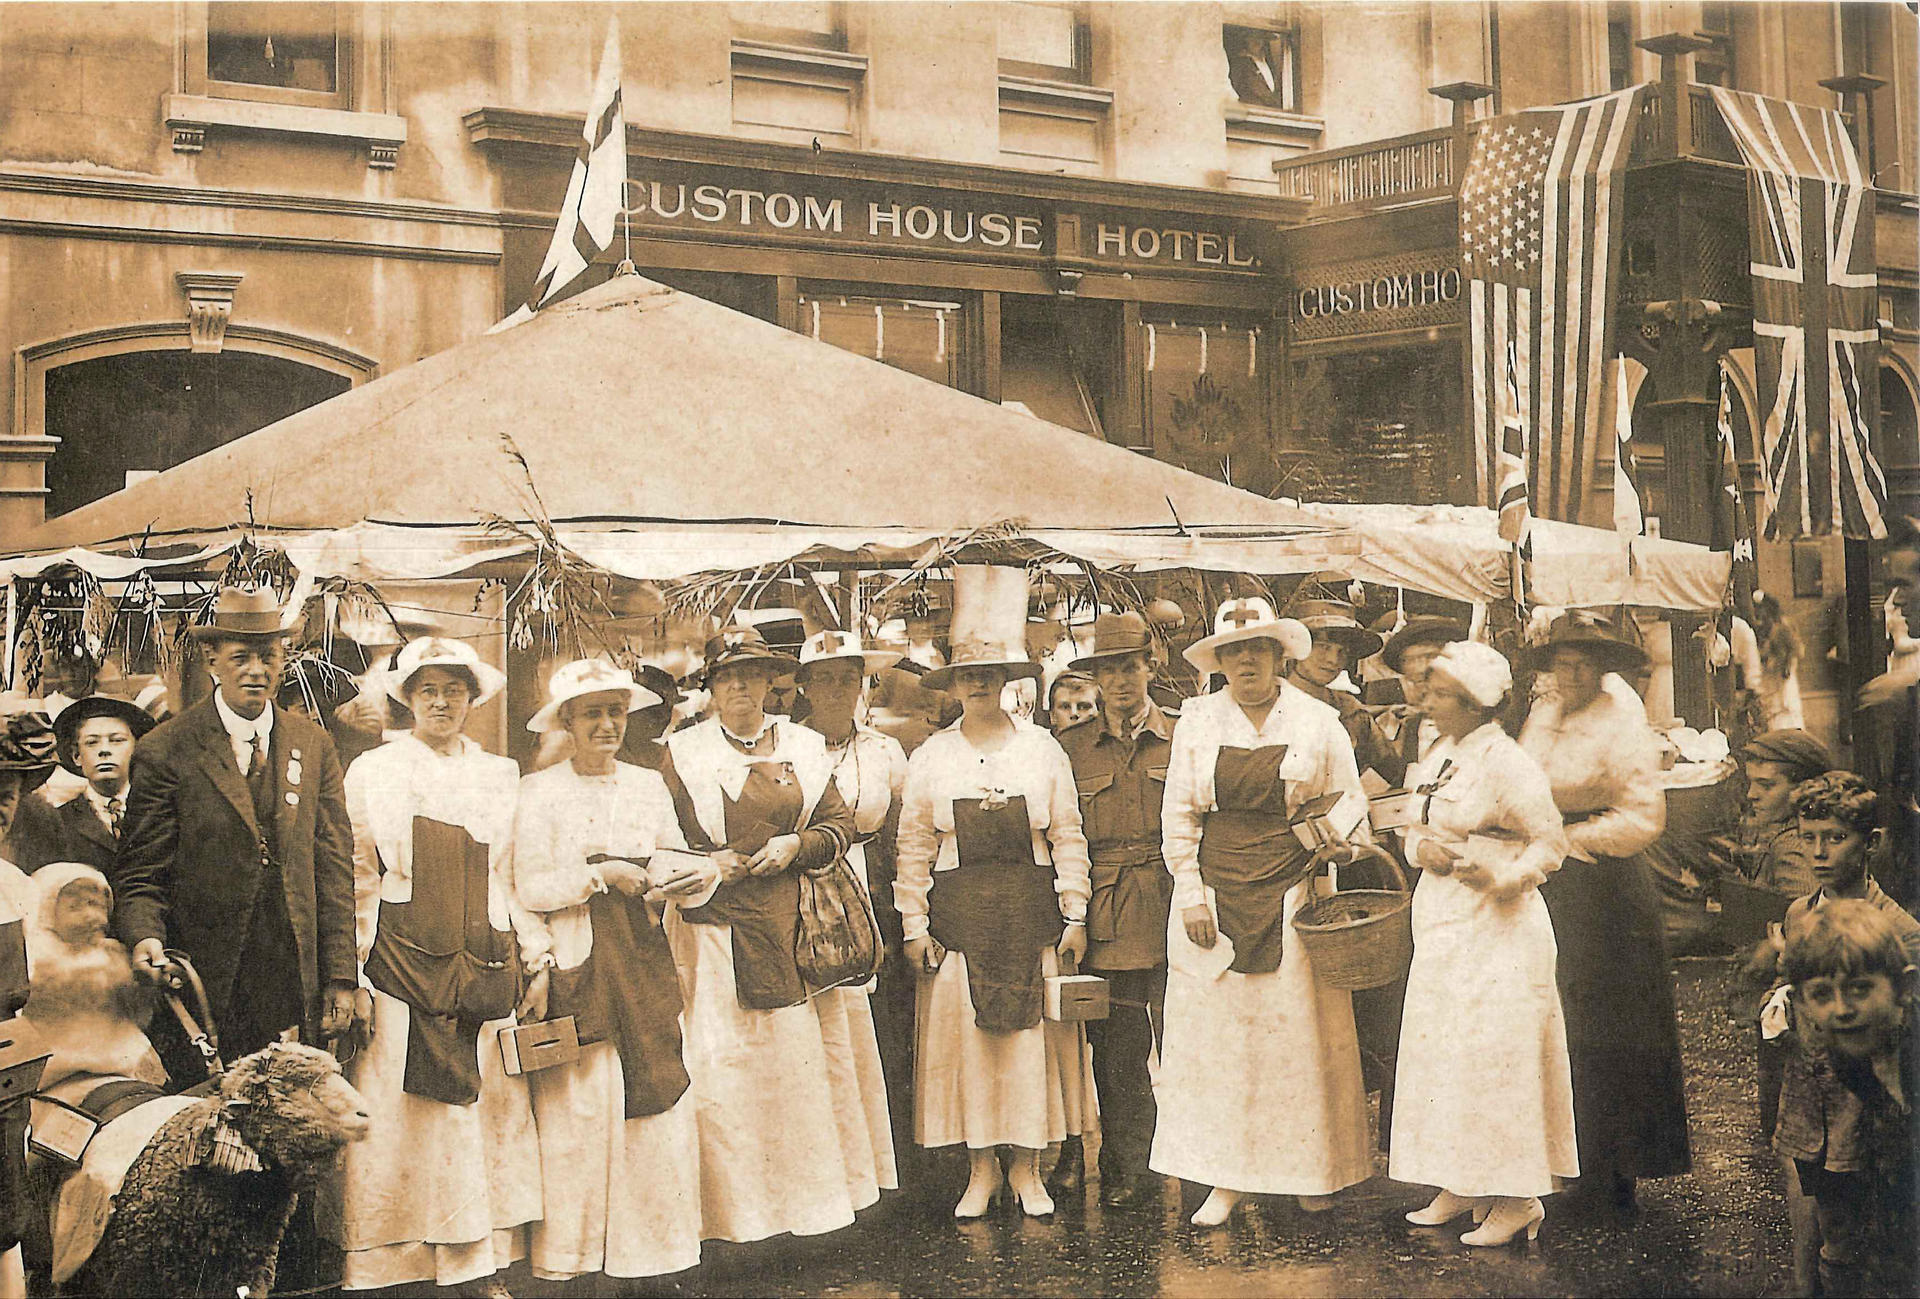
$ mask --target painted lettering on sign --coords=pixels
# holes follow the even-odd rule
[[[1462,278],[1458,267],[1448,267],[1388,274],[1300,287],[1293,302],[1296,319],[1306,320],[1318,317],[1341,316],[1381,310],[1415,308],[1456,301],[1461,294]]]
[[[1038,216],[997,210],[978,210],[925,203],[907,203],[883,198],[851,203],[844,197],[677,181],[643,180],[628,183],[627,207],[633,219],[644,224],[701,225],[856,238],[868,242],[898,242],[960,249],[971,247],[1029,253],[1044,253],[1043,223]]]
[[[1238,269],[1256,269],[1261,265],[1258,257],[1243,251],[1238,235],[1184,228],[1157,228],[1100,221],[1096,228],[1094,256],[1128,260],[1227,267]]]

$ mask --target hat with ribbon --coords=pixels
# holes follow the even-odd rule
[[[404,705],[408,704],[414,678],[425,669],[436,668],[466,676],[475,692],[470,705],[477,707],[495,698],[507,680],[504,672],[482,660],[474,647],[464,641],[434,636],[411,640],[399,652],[387,681],[387,691],[392,698]]]
[[[54,768],[57,743],[52,729],[43,712],[33,709],[23,709],[0,716],[0,772],[16,773],[20,778],[22,796],[36,789],[48,779]]]
[[[1072,661],[1069,668],[1077,672],[1088,672],[1100,660],[1132,654],[1144,654],[1151,660],[1154,646],[1148,622],[1140,612],[1127,611],[1097,616],[1093,630],[1093,647],[1088,653]]]
[[[1358,620],[1354,607],[1344,601],[1328,598],[1308,598],[1291,601],[1287,613],[1306,627],[1314,638],[1332,640],[1344,646],[1355,662],[1379,652],[1384,641],[1380,635],[1363,627]]]
[[[1225,601],[1216,613],[1214,633],[1187,647],[1183,653],[1188,662],[1204,674],[1221,671],[1216,652],[1225,646],[1255,639],[1266,639],[1275,642],[1282,656],[1291,659],[1304,658],[1311,650],[1311,631],[1294,618],[1281,618],[1276,615],[1270,602],[1260,597],[1243,597]]]
[[[205,642],[233,639],[277,639],[287,635],[283,622],[284,610],[271,588],[223,586],[218,591],[209,622],[189,627],[190,634],[197,640]]]
[[[1505,656],[1491,646],[1473,641],[1461,640],[1447,644],[1433,660],[1431,670],[1434,675],[1448,678],[1460,687],[1470,699],[1483,708],[1497,709],[1512,690],[1512,668]]]
[[[526,725],[528,730],[537,733],[565,729],[559,715],[563,705],[574,699],[602,693],[625,693],[628,699],[626,711],[630,713],[663,702],[658,694],[637,682],[628,671],[603,659],[582,659],[563,664],[550,677],[548,702],[530,718]]]
[[[841,661],[856,661],[861,664],[863,674],[878,672],[899,662],[904,655],[898,652],[866,648],[861,637],[853,632],[827,629],[810,636],[800,649],[797,679],[803,686],[809,678],[809,670],[815,663]]]
[[[946,665],[926,674],[920,683],[928,689],[943,690],[951,685],[955,669],[987,665],[1003,669],[1010,678],[1040,678],[1041,667],[1031,662],[1026,649],[1027,575],[1022,567],[968,564],[953,568],[954,610]]]
[[[1462,641],[1467,638],[1467,628],[1456,620],[1438,615],[1420,615],[1409,619],[1389,636],[1380,652],[1383,661],[1388,668],[1397,673],[1402,672],[1405,653],[1414,646],[1427,644],[1440,645]]]
[[[1783,728],[1765,732],[1752,738],[1739,751],[1745,761],[1773,763],[1788,768],[1790,777],[1794,783],[1814,778],[1836,767],[1825,744],[1801,729]]]
[[[1564,614],[1552,623],[1545,638],[1527,650],[1527,662],[1536,671],[1549,671],[1554,653],[1562,649],[1574,649],[1584,654],[1604,672],[1628,673],[1636,671],[1646,664],[1647,656],[1640,647],[1623,639],[1622,634],[1598,614],[1581,610]]]
[[[793,659],[772,649],[759,630],[751,626],[736,625],[723,628],[706,641],[701,681],[708,685],[717,673],[727,668],[750,663],[763,663],[773,670],[793,670],[795,666]]]
[[[75,744],[80,725],[89,719],[106,717],[123,721],[136,741],[158,724],[155,719],[132,701],[115,696],[96,694],[81,698],[66,707],[54,721],[52,729],[55,741],[55,752],[59,765],[75,774],[80,774],[75,755]]]

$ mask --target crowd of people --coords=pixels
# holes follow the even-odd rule
[[[401,647],[385,680],[411,725],[344,766],[325,726],[277,703],[287,648],[272,593],[226,589],[197,637],[216,688],[157,728],[145,708],[102,694],[71,701],[47,727],[17,711],[0,740],[0,823],[59,763],[84,786],[40,823],[37,859],[0,867],[0,902],[27,916],[77,884],[111,893],[112,930],[134,972],[159,983],[183,952],[198,972],[229,1060],[287,1038],[334,1044],[371,1124],[319,1198],[315,1229],[343,1251],[345,1288],[488,1283],[522,1258],[541,1279],[670,1275],[700,1262],[704,1244],[834,1232],[902,1185],[912,1147],[964,1147],[969,1173],[954,1218],[1008,1210],[1042,1219],[1090,1184],[1116,1213],[1160,1205],[1167,1178],[1203,1187],[1191,1224],[1220,1227],[1252,1196],[1284,1196],[1324,1213],[1374,1171],[1368,1092],[1377,1090],[1390,1177],[1435,1192],[1407,1221],[1485,1247],[1536,1236],[1557,1200],[1631,1213],[1638,1182],[1689,1170],[1688,1119],[1673,986],[1647,852],[1666,825],[1659,744],[1630,681],[1646,655],[1622,626],[1572,613],[1513,659],[1432,613],[1368,629],[1336,594],[1229,598],[1182,653],[1202,691],[1172,707],[1157,629],[1138,612],[1104,612],[1025,717],[1009,684],[1043,677],[1027,643],[1028,579],[1020,569],[956,566],[950,631],[916,688],[946,696],[944,723],[906,747],[875,724],[868,683],[908,661],[844,630],[816,632],[790,657],[749,626],[722,627],[705,645],[699,712],[674,726],[674,678],[593,658],[559,665],[527,727],[540,738],[531,774],[466,733],[505,678],[463,641],[424,635]],[[1889,811],[1911,818],[1911,783],[1877,791],[1798,729],[1774,729],[1748,743],[1740,873],[1796,899],[1745,965],[1759,1095],[1792,1210],[1799,1289],[1833,1296],[1912,1284],[1913,987],[1920,927],[1869,875]],[[1411,881],[1412,965],[1388,985],[1351,993],[1321,977],[1295,918],[1340,887],[1375,887],[1397,867]],[[207,1067],[177,1023],[155,1016],[123,1066],[189,1087]],[[821,917],[878,932],[876,959],[822,981]],[[1107,1015],[1087,1021],[1057,1012],[1051,986],[1082,969],[1106,980]],[[1364,705],[1352,680],[1364,663],[1401,696],[1393,706]],[[1894,564],[1896,606],[1911,600],[1914,563]],[[30,950],[37,985],[62,957]]]

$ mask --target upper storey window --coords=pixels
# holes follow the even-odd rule
[[[212,88],[233,90],[237,97],[263,98],[328,107],[342,107],[348,62],[343,56],[344,42],[336,4],[299,1],[267,4],[214,0],[207,5],[206,77]]]

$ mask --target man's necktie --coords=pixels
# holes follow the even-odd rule
[[[125,808],[124,798],[120,795],[113,795],[107,802],[107,810],[111,829],[117,840],[121,832]]]
[[[245,774],[250,778],[263,770],[266,757],[264,745],[260,735],[256,730],[250,739],[249,763]]]

